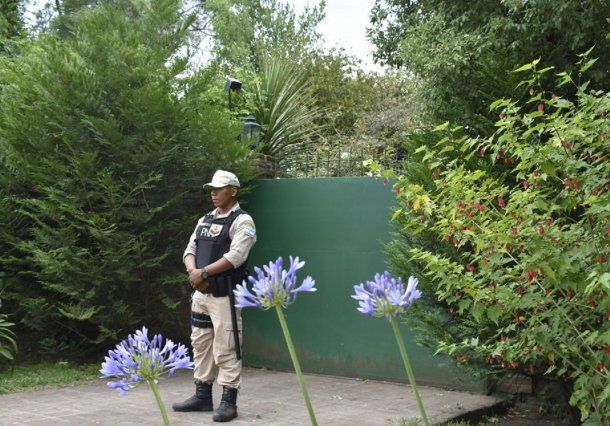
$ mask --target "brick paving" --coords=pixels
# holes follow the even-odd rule
[[[161,425],[162,421],[152,393],[145,384],[122,396],[105,386],[105,380],[101,380],[77,386],[0,395],[0,425]],[[397,425],[417,418],[419,413],[415,399],[408,386],[403,384],[316,375],[306,375],[306,382],[319,425]],[[232,425],[258,424],[263,425],[309,425],[309,417],[294,373],[249,369],[244,372],[242,388],[238,398],[238,418],[231,422]],[[470,412],[488,408],[503,402],[499,397],[421,386],[420,393],[430,420],[435,424]],[[181,413],[171,411],[171,403],[189,397],[195,391],[190,372],[184,370],[171,379],[161,381],[159,387],[172,425],[191,425],[214,424],[211,412]],[[214,385],[215,407],[220,399],[221,389]]]

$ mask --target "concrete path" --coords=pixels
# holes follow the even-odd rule
[[[105,386],[105,379],[74,387],[47,389],[39,391],[0,395],[0,425],[161,425],[162,421],[152,393],[145,384],[122,396]],[[306,375],[306,382],[319,425],[408,425],[405,421],[417,418],[419,413],[415,399],[407,385],[393,383],[314,375]],[[242,387],[238,400],[239,417],[229,424],[233,425],[257,424],[266,425],[309,425],[309,418],[295,374],[262,370],[245,370]],[[419,387],[430,420],[435,424],[475,410],[484,409],[499,403],[500,399],[495,397],[428,387]],[[190,372],[183,371],[171,379],[161,381],[159,386],[172,425],[190,425],[217,424],[212,421],[212,413],[179,413],[171,411],[171,403],[189,397],[195,391]],[[215,407],[220,399],[221,389],[214,386]]]

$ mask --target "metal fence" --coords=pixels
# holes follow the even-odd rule
[[[400,152],[392,148],[384,148],[374,149],[356,149],[350,148],[311,152],[305,151],[294,153],[279,161],[269,156],[260,155],[258,159],[258,168],[261,174],[260,178],[275,178],[279,177],[294,178],[327,177],[363,176],[370,175],[373,164],[378,165],[382,168],[396,168],[401,160]]]

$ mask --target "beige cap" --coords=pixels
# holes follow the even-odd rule
[[[236,175],[230,172],[222,170],[217,170],[214,174],[211,182],[205,184],[203,187],[222,188],[228,186],[233,186],[240,187],[240,183]]]

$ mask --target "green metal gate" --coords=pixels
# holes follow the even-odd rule
[[[299,274],[300,281],[308,274],[316,280],[317,292],[300,294],[295,304],[286,311],[287,319],[303,369],[307,372],[351,377],[406,381],[404,370],[392,331],[386,320],[366,317],[356,310],[357,302],[350,297],[354,285],[365,281],[387,268],[382,245],[391,238],[390,216],[394,198],[390,186],[384,185],[382,179],[363,177],[334,178],[257,180],[243,207],[253,216],[257,226],[258,241],[250,257],[250,268],[264,264],[279,257],[298,256],[307,263]],[[244,326],[244,360],[246,365],[277,370],[291,370],[292,366],[275,313],[249,308],[243,310]],[[464,372],[451,361],[413,343],[413,334],[401,325],[416,377],[423,384],[482,391],[484,384]]]

